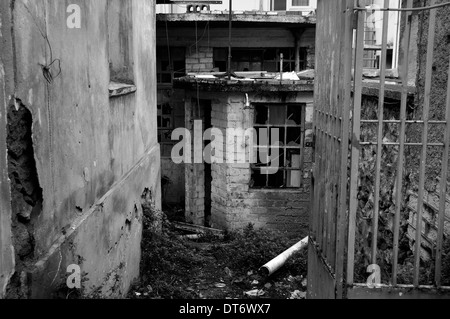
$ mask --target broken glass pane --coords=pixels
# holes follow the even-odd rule
[[[287,117],[287,124],[290,125],[301,125],[301,107],[298,105],[290,105],[288,106]]]
[[[277,105],[271,105],[270,107],[269,120],[269,124],[274,125],[284,125],[286,120],[286,106],[282,105],[281,106]]]
[[[268,124],[268,107],[264,105],[256,105],[255,110],[255,123],[258,124],[264,124],[262,125]]]
[[[301,128],[288,128],[287,131],[287,138],[286,143],[287,141],[287,146],[300,146],[301,140]]]

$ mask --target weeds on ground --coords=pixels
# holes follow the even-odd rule
[[[179,238],[168,226],[164,230],[162,234],[156,234],[144,229],[142,247],[141,276],[140,280],[130,292],[129,298],[140,297],[170,299],[188,299],[199,298],[199,293],[192,290],[192,282],[202,278],[213,284],[222,281],[228,271],[229,277],[227,278],[230,292],[241,288],[239,295],[242,295],[242,289],[248,289],[250,274],[256,274],[251,280],[259,279],[261,285],[267,284],[268,280],[256,275],[260,267],[293,245],[295,241],[290,240],[279,234],[265,230],[255,230],[251,224],[239,232],[226,232],[224,237],[220,237],[208,232],[198,238],[197,243],[206,244],[206,249],[193,248],[192,242]],[[307,261],[307,252],[300,252],[291,258],[281,270],[270,280],[276,287],[283,286],[285,291],[283,297],[306,277]],[[233,283],[241,281],[243,277],[248,284],[244,287],[239,288]],[[275,285],[276,280],[286,281],[282,284]]]

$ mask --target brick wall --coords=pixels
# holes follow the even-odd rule
[[[211,221],[213,227],[223,226],[228,225],[229,219],[227,213],[227,204],[229,200],[229,196],[227,188],[227,174],[228,168],[226,162],[226,153],[223,151],[216,151],[214,155],[216,160],[213,160],[212,169],[212,194],[211,198],[212,202]],[[211,116],[212,120],[212,126],[223,131],[227,128],[228,122],[227,108],[225,106],[227,102],[227,97],[223,97],[212,101],[212,112]],[[223,150],[225,150],[226,141],[224,140],[224,146]],[[223,163],[218,162],[219,158],[223,160]]]
[[[194,121],[202,118],[198,113],[198,108],[191,98],[186,98],[185,107],[185,120],[186,118],[185,127],[192,132],[191,140],[192,152],[191,164],[185,164],[185,183],[186,195],[185,202],[186,210],[185,214],[187,222],[203,226],[205,223],[205,195],[204,190],[205,172],[203,164],[195,164],[194,159],[195,155],[199,155],[194,153]]]
[[[194,47],[187,48],[186,57],[186,69],[187,73],[198,72],[211,72],[214,66],[213,63],[213,47],[202,47],[204,46],[198,48]]]

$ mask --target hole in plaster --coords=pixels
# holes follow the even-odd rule
[[[34,222],[42,212],[43,198],[43,191],[40,185],[36,165],[34,148],[32,136],[33,119],[30,110],[24,105],[20,99],[13,99],[9,106],[7,114],[7,140],[8,162],[8,175],[10,180],[11,196],[13,244],[16,256],[16,275],[23,273],[27,263],[33,259],[35,251]],[[8,295],[14,297],[25,297],[24,286],[27,283],[12,280],[8,288]]]

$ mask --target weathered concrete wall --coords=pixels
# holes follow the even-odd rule
[[[126,292],[132,280],[138,276],[139,268],[142,219],[141,196],[147,188],[151,191],[156,208],[160,208],[160,158],[157,140],[156,107],[155,23],[154,0],[132,0],[121,2],[104,0],[92,1],[73,1],[81,7],[81,29],[66,28],[67,11],[66,2],[44,0],[2,2],[1,13],[4,20],[0,36],[3,42],[5,37],[11,36],[13,40],[8,47],[14,60],[5,66],[12,83],[5,95],[21,102],[32,115],[32,137],[38,180],[43,192],[42,212],[33,220],[34,249],[28,259],[16,265],[16,277],[21,277],[21,273],[29,274],[26,280],[19,284],[13,279],[8,291],[9,297],[47,297],[64,287],[67,265],[78,264],[85,275],[84,294],[100,290],[104,296],[120,296]],[[127,26],[130,22],[133,28],[124,28],[117,41],[127,41],[129,50],[123,54],[130,54],[133,62],[132,70],[126,72],[138,89],[135,93],[110,99],[108,93],[110,78],[110,58],[115,44],[109,42],[110,26],[121,25]],[[61,59],[61,74],[57,77],[59,70],[54,63],[51,70],[55,78],[51,83],[46,82],[40,64],[50,64],[52,59]],[[124,11],[128,13],[120,16],[120,21],[111,18],[108,10]],[[12,30],[7,24],[14,21]],[[49,45],[43,36],[48,36]]]
[[[12,64],[11,37],[6,34],[0,33],[0,299],[3,298],[6,291],[6,287],[14,271],[14,253],[12,243],[11,225],[12,221],[12,216],[10,190],[8,175],[6,138],[7,126],[7,108],[9,104],[9,98],[6,92],[10,92],[13,86],[13,74],[11,68],[4,67]],[[0,26],[7,28],[11,28],[10,22],[11,20],[10,12],[6,10],[7,3],[3,1],[0,5]]]
[[[214,67],[213,48],[209,47],[204,47],[202,46],[197,49],[192,47],[187,49],[186,56],[186,73],[195,72],[211,72]]]
[[[231,164],[226,162],[229,146],[234,146],[234,142],[224,139],[224,152],[214,154],[218,158],[224,158],[224,163],[212,162],[212,170],[211,223],[213,227],[232,230],[242,229],[250,223],[254,224],[258,228],[264,228],[281,231],[298,237],[307,235],[308,225],[310,191],[311,149],[305,148],[303,172],[304,178],[303,188],[290,190],[282,189],[264,190],[251,188],[251,164]],[[223,131],[228,128],[241,128],[245,130],[254,126],[254,109],[245,107],[245,95],[241,93],[212,93],[200,92],[200,98],[211,100],[212,110],[212,126]],[[200,164],[186,165],[186,220],[195,224],[202,224],[204,220],[205,190],[204,165]],[[293,92],[291,93],[249,93],[249,98],[252,103],[288,103],[307,104],[306,111],[306,130],[310,130],[312,126],[312,110],[313,92]],[[192,122],[188,116],[198,106],[189,101],[197,99],[197,92],[186,92],[186,105],[187,125]],[[245,153],[245,145],[239,145],[232,153]]]

